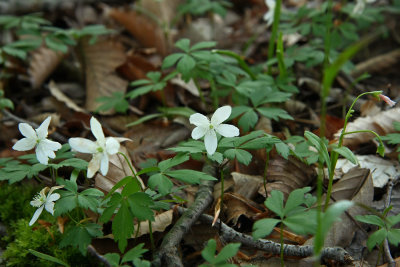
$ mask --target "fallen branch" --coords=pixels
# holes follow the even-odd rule
[[[182,215],[172,228],[164,238],[162,243],[152,262],[152,266],[164,266],[183,267],[183,264],[178,252],[178,248],[181,241],[184,235],[189,231],[191,227],[198,219],[207,207],[211,204],[213,200],[213,196],[212,194],[215,182],[216,181],[203,181],[198,190],[195,200],[192,205],[188,208],[181,212]],[[208,171],[209,174],[214,171]]]
[[[224,241],[229,242],[238,242],[247,247],[254,248],[261,250],[265,252],[277,255],[281,254],[280,253],[280,244],[272,241],[261,239],[255,240],[250,236],[236,231],[228,226],[224,223],[220,224],[218,223],[213,226],[217,230],[221,229],[220,235]],[[330,247],[322,249],[321,259],[327,259],[334,260],[341,264],[350,264],[354,261],[347,251],[340,247]],[[304,246],[284,244],[284,255],[305,258],[313,255],[313,246]],[[198,218],[202,222],[211,225],[213,220],[213,216],[203,214]],[[178,207],[178,211],[182,213],[186,212],[186,208]]]

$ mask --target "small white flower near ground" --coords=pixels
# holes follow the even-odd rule
[[[61,148],[61,144],[57,142],[47,139],[48,133],[48,129],[51,119],[49,115],[35,131],[28,123],[19,123],[19,129],[22,135],[25,137],[18,141],[14,144],[13,149],[19,151],[27,151],[35,148],[36,155],[39,162],[47,166],[49,158],[55,158],[55,151]]]
[[[55,186],[50,189],[47,187],[43,188],[40,192],[30,203],[33,206],[38,208],[35,212],[30,222],[29,221],[29,226],[33,225],[39,217],[44,209],[46,209],[50,214],[54,215],[54,207],[55,203],[54,202],[58,200],[61,196],[57,193],[53,193],[53,191],[61,188],[64,186]],[[49,191],[46,197],[46,192],[49,190]]]
[[[274,20],[274,12],[276,4],[276,1],[274,0],[265,0],[265,3],[268,8],[267,14],[266,12],[263,17],[264,21],[266,21],[268,26],[272,25],[272,24]]]
[[[357,16],[362,14],[364,10],[367,3],[372,3],[376,1],[377,0],[357,0],[356,3],[356,4],[353,9],[352,14]]]
[[[225,137],[234,137],[239,135],[239,129],[235,126],[227,124],[222,124],[222,122],[228,119],[231,113],[232,109],[230,106],[224,106],[219,108],[218,108],[212,116],[211,121],[205,116],[199,113],[192,114],[189,119],[190,123],[196,126],[193,130],[191,135],[193,139],[199,139],[204,136],[204,141],[207,152],[209,155],[213,155],[215,153],[218,143],[216,132]]]
[[[92,178],[99,169],[104,176],[108,173],[109,165],[109,155],[116,154],[119,150],[121,141],[131,140],[127,138],[119,138],[109,137],[105,138],[101,125],[96,118],[92,117],[90,121],[91,130],[94,136],[98,140],[94,141],[83,138],[70,138],[69,143],[72,149],[82,153],[92,154],[92,158],[88,166],[87,177]]]

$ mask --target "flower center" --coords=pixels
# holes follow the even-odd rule
[[[211,123],[209,126],[209,129],[213,129],[214,127]]]
[[[101,147],[98,147],[97,150],[99,153],[103,153],[104,151],[105,150]]]

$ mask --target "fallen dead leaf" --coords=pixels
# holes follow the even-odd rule
[[[64,54],[60,52],[55,51],[43,46],[32,52],[31,56],[31,60],[29,63],[29,67],[28,72],[30,81],[33,88],[36,89],[40,87],[43,83],[49,76],[57,67],[63,58]]]
[[[172,223],[173,215],[173,209],[166,211],[155,216],[155,221],[151,222],[153,234],[155,232],[162,232]],[[149,233],[149,225],[148,221],[141,221],[139,225],[139,231],[137,235],[137,237],[144,235]],[[135,226],[135,234],[136,236],[137,227],[137,223]]]
[[[50,93],[59,101],[62,102],[68,107],[74,111],[78,112],[87,113],[89,113],[88,112],[77,105],[76,105],[74,101],[73,101],[62,92],[58,87],[54,81],[50,81],[49,86]]]

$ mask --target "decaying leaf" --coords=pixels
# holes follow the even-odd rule
[[[256,195],[257,194],[260,187],[262,187],[263,181],[263,180],[262,176],[257,176],[240,173],[236,172],[232,172],[231,174],[234,182],[235,183],[234,192],[248,199],[253,199]]]
[[[350,199],[355,203],[360,203],[366,206],[371,206],[374,195],[374,188],[371,175],[369,170],[357,167],[355,167],[350,170],[336,183],[332,186],[332,195],[336,202],[343,199]],[[358,226],[356,224],[347,214],[342,214],[341,221],[335,222],[334,224],[328,233],[325,240],[325,246],[338,246],[345,247],[349,245]],[[355,205],[346,211],[350,216],[362,215],[366,213],[365,209]]]
[[[233,223],[233,225],[237,225],[238,220],[240,216],[244,216],[248,218],[251,218],[257,214],[262,212],[262,207],[254,202],[238,194],[232,193],[224,193],[224,199],[225,213],[227,216],[227,221]]]
[[[43,83],[56,68],[64,57],[63,53],[55,51],[43,46],[32,52],[32,56],[29,65],[28,74],[29,72],[29,77],[32,87],[35,89],[39,88]]]
[[[94,178],[95,178],[95,187],[101,190],[107,194],[115,184],[127,176],[133,176],[128,164],[122,155],[118,154],[113,155],[109,156],[109,170],[106,176],[104,176],[100,173],[97,173]],[[121,145],[119,151],[125,154],[130,162],[129,154],[126,148]],[[142,180],[138,177],[140,182],[144,189],[144,184]],[[135,173],[137,171],[134,168]]]
[[[392,51],[382,55],[379,55],[375,57],[369,58],[365,61],[359,63],[351,73],[352,77],[357,77],[362,74],[366,72],[371,73],[382,71],[382,69],[388,68],[399,62],[400,56],[400,49],[396,49]]]
[[[95,100],[98,98],[104,96],[111,96],[113,92],[121,92],[125,93],[128,83],[127,81],[121,78],[115,73],[115,69],[124,63],[126,57],[124,51],[123,46],[119,43],[111,40],[99,41],[91,45],[87,40],[82,42],[79,47],[82,49],[82,60],[86,75],[86,108],[90,111],[95,111],[101,104]]]
[[[77,105],[68,97],[60,90],[54,81],[50,81],[49,85],[49,89],[52,95],[59,101],[65,103],[66,106],[73,110],[77,112],[88,113],[88,112]]]
[[[172,223],[173,215],[173,209],[166,211],[155,216],[155,220],[151,222],[153,232],[162,232]],[[139,231],[137,236],[139,237],[141,236],[149,233],[149,225],[148,221],[141,221],[139,227]],[[135,236],[136,234],[137,224],[135,224]]]
[[[269,193],[273,190],[278,190],[284,193],[285,200],[293,190],[307,186],[312,180],[314,175],[314,171],[313,168],[290,156],[288,161],[283,158],[278,156],[271,160],[268,167],[267,176],[267,192]],[[266,196],[266,194],[263,186],[261,186],[258,191],[260,195]]]
[[[389,179],[397,176],[400,171],[400,165],[398,161],[391,160],[387,160],[377,156],[371,155],[356,155],[360,167],[368,169],[371,171],[372,178],[374,187],[383,188],[387,183]],[[346,159],[339,159],[337,163],[335,172],[342,173],[346,173],[352,168],[356,166],[350,162]]]
[[[373,116],[362,117],[355,120],[347,125],[346,132],[350,132],[364,130],[371,130],[375,132],[380,135],[385,135],[394,132],[393,123],[394,121],[398,121],[400,116],[400,108],[393,108],[388,110],[381,112]],[[376,136],[367,132],[360,132],[362,133],[349,134],[344,136],[343,144],[346,146],[356,146],[360,144],[368,142]],[[339,138],[342,129],[335,134],[335,138]]]

